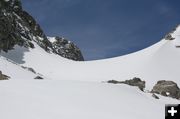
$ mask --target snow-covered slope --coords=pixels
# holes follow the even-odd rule
[[[103,60],[91,61],[81,62],[77,62],[65,59],[53,54],[50,54],[46,52],[40,47],[36,44],[34,49],[30,49],[24,52],[19,52],[19,49],[23,49],[18,46],[13,50],[8,53],[2,53],[0,54],[15,61],[25,66],[32,67],[38,72],[51,79],[58,80],[71,80],[92,81],[96,81],[100,82],[114,79],[115,80],[124,80],[129,79],[135,77],[139,77],[147,82],[147,88],[151,88],[159,80],[172,80],[179,84],[180,84],[180,70],[177,69],[180,67],[180,61],[179,63],[180,55],[180,49],[175,46],[180,45],[180,28],[179,26],[172,35],[176,40],[162,40],[150,47],[140,51],[130,54],[123,56]],[[19,56],[20,54],[22,58],[21,61],[17,60],[17,56]]]
[[[18,80],[29,80],[33,79],[38,75],[34,73],[24,69],[20,66],[14,62],[1,56],[0,57],[0,71],[1,71],[5,74],[9,76],[10,78]]]
[[[179,103],[179,101],[168,98],[163,97],[159,100],[152,98],[150,94],[146,94],[140,91],[136,88],[131,87],[126,85],[115,85],[100,83],[87,82],[54,80],[28,80],[26,81],[12,80],[10,81],[6,81],[0,82],[0,118],[3,119],[118,119],[122,118],[129,119],[164,119],[164,105],[168,103]]]
[[[174,103],[179,103],[179,100],[176,100],[169,98],[159,96],[159,100],[154,99],[150,93],[145,93],[139,90],[138,88],[125,85],[114,85],[101,82],[111,80],[123,80],[130,79],[134,77],[140,77],[141,79],[146,81],[146,89],[151,89],[158,80],[170,80],[174,81],[180,86],[180,69],[179,71],[180,63],[179,61],[180,57],[180,37],[180,27],[171,35],[176,39],[172,40],[167,40],[163,39],[149,48],[127,55],[114,58],[94,61],[78,62],[66,59],[52,53],[53,54],[47,52],[36,44],[34,49],[29,48],[29,49],[21,47],[16,45],[15,48],[7,53],[1,51],[0,64],[0,70],[5,74],[11,77],[11,79],[6,81],[0,81],[0,119],[58,119],[118,119],[122,118],[129,119],[164,119],[164,108],[165,104]],[[35,80],[34,79],[37,75],[22,68],[20,65],[33,68],[37,72],[46,77],[45,80]]]
[[[180,26],[172,33],[154,45],[137,52],[123,56],[103,60],[79,62],[66,59],[60,56],[76,60],[83,60],[80,50],[73,44],[62,38],[57,37],[48,39],[34,19],[26,12],[22,8],[20,0],[0,0],[1,8],[0,14],[2,17],[0,21],[2,27],[0,29],[1,34],[0,41],[0,70],[4,75],[0,74],[1,78],[6,75],[11,78],[8,80],[0,80],[0,119],[122,119],[164,119],[164,110],[165,104],[169,104],[180,103],[180,101],[167,97],[163,97],[159,95],[160,99],[158,100],[152,97],[152,93],[149,92],[157,81],[162,80],[170,80],[176,82],[180,87],[180,61]],[[122,84],[118,85],[109,84],[103,81],[114,80],[123,81],[134,77],[138,77],[146,81],[146,88],[145,92],[141,91],[137,88]],[[40,76],[44,78],[44,80],[35,80],[35,77]],[[33,73],[33,69],[37,72],[38,73]],[[2,52],[4,51],[8,51],[8,53]],[[32,69],[26,70],[29,68],[34,68]],[[165,93],[170,93],[166,91]]]

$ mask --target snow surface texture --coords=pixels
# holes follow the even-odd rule
[[[5,74],[12,78],[9,80],[0,82],[0,118],[3,119],[68,119],[118,119],[122,118],[129,119],[164,119],[164,108],[165,104],[174,103],[180,103],[180,101],[173,99],[160,96],[159,100],[154,99],[151,94],[142,92],[137,88],[121,84],[122,85],[117,85],[102,83],[103,81],[112,80],[112,79],[122,81],[135,77],[139,77],[146,82],[147,89],[151,89],[158,80],[171,80],[175,82],[180,86],[180,69],[179,71],[180,63],[179,61],[180,57],[180,49],[175,46],[180,46],[180,27],[171,35],[176,39],[174,40],[162,40],[156,44],[150,47],[140,51],[127,55],[109,59],[83,62],[77,62],[60,57],[57,55],[48,53],[36,44],[34,49],[29,49],[27,50],[18,46],[13,50],[8,53],[1,53],[4,57],[0,56],[0,70]],[[36,80],[32,79],[37,75],[21,68],[20,65],[33,68],[37,72],[45,76],[45,80]],[[12,61],[19,63],[17,64],[13,63]]]
[[[98,83],[88,82],[51,80],[30,80],[26,81],[14,80],[9,81],[2,81],[0,84],[0,96],[1,94],[0,103],[0,118],[3,119],[122,119],[164,119],[164,104],[169,103],[178,103],[178,101],[168,98],[163,97],[159,100],[152,98],[151,95],[143,93],[136,88],[125,85],[117,85]]]
[[[1,56],[0,57],[0,71],[4,72],[2,73],[7,75],[13,79],[24,80],[30,80],[36,77],[37,75],[29,71],[25,70],[17,64],[14,62]]]

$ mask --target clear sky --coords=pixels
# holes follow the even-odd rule
[[[108,58],[122,55],[136,51],[142,49],[151,45],[157,42],[164,37],[164,35],[172,30],[176,25],[180,24],[180,0],[22,0],[23,8],[31,14],[38,22],[41,26],[45,33],[49,36],[62,36],[74,42],[81,50],[86,60],[90,60]]]

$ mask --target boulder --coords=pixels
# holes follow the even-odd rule
[[[154,93],[169,97],[176,98],[176,99],[180,99],[180,90],[178,86],[175,82],[171,81],[160,80],[162,81],[158,81],[157,83],[153,88],[151,92]]]
[[[10,77],[6,75],[2,74],[2,71],[0,71],[0,80],[8,80]]]

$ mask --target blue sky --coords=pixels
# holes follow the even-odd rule
[[[81,50],[86,60],[90,60],[108,58],[122,55],[140,50],[153,44],[157,42],[164,37],[164,35],[172,30],[176,25],[180,24],[180,0],[22,0],[23,8],[31,14],[37,21],[41,26],[45,33],[49,36],[62,36],[74,42]]]

